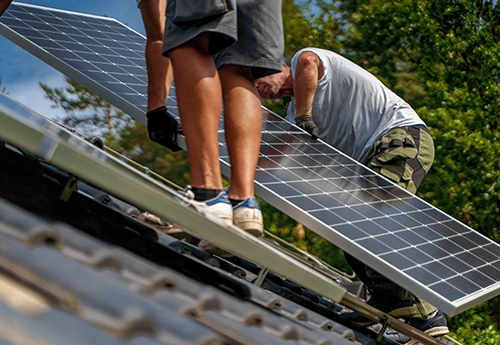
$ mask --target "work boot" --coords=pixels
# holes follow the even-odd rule
[[[449,331],[444,313],[438,310],[431,315],[429,319],[425,321],[421,319],[410,319],[404,320],[406,323],[416,328],[430,336],[435,338],[440,337],[447,334]],[[384,334],[385,338],[395,341],[404,345],[416,345],[420,343],[406,335],[398,332],[391,329],[387,329]],[[380,327],[376,327],[372,329],[377,332],[380,331]]]

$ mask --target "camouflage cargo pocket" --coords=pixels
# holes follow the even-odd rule
[[[415,142],[411,135],[402,128],[397,128],[392,130],[380,138],[374,145],[374,150],[370,157],[367,165],[372,169],[384,176],[395,182],[402,187],[410,191],[416,190],[412,180],[413,172],[413,168],[405,162],[408,159],[412,159],[416,157],[418,152]]]

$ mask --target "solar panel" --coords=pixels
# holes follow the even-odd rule
[[[13,2],[1,18],[3,24],[13,30],[2,31],[3,35],[10,39],[52,66],[56,65],[58,70],[76,80],[108,101],[143,123],[146,121],[145,112],[147,101],[146,95],[147,89],[147,74],[144,57],[144,46],[145,38],[140,34],[127,27],[114,19],[54,10],[48,10],[40,6],[28,5]]]
[[[432,303],[449,315],[454,315],[500,293],[500,246],[424,201],[402,189],[320,140],[314,141],[308,135],[277,115],[263,109],[264,118],[261,151],[256,176],[256,194],[268,202],[407,289]],[[26,49],[143,123],[146,106],[146,71],[143,56],[145,38],[113,19],[14,3],[0,20],[0,33]],[[222,172],[229,177],[229,159],[223,133],[223,119],[221,119],[219,134]],[[177,116],[175,88],[171,89],[167,107]]]
[[[340,286],[338,281],[328,278],[285,254],[279,250],[236,227],[223,222],[218,218],[209,214],[204,216],[178,202],[175,198],[176,191],[160,183],[79,137],[69,131],[14,101],[0,92],[0,139],[41,158],[97,187],[152,213],[178,226],[187,232],[216,244],[222,248],[231,249],[232,252],[293,281],[305,280],[303,286],[335,301],[340,302],[344,297],[346,290]]]

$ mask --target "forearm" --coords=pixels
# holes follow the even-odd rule
[[[152,110],[165,105],[173,74],[169,59],[162,55],[162,44],[164,31],[165,19],[166,0],[142,0],[139,6],[143,20],[147,38],[146,42],[145,53],[148,76],[148,111]]]
[[[152,110],[165,105],[168,93],[168,90],[172,81],[172,77],[173,73],[171,68],[170,59],[162,55],[162,41],[158,41],[154,42],[148,41],[145,51],[148,77],[148,110]]]

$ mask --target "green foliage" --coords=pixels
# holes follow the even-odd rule
[[[303,1],[283,0],[283,8],[282,12],[283,16],[285,40],[285,58],[288,62],[296,52],[301,49],[307,47],[315,47],[332,50],[338,52],[342,50],[343,46],[342,42],[344,34],[344,20],[338,16],[335,10],[335,6],[323,1],[301,0]],[[317,10],[320,5],[322,6],[321,11]]]
[[[452,331],[450,332],[450,336],[460,341],[464,345],[495,345],[500,344],[500,333],[494,321],[494,310],[489,306],[493,303],[483,303],[477,307],[466,311],[454,317],[451,321]],[[498,302],[498,297],[495,301]]]
[[[102,136],[107,146],[175,183],[183,187],[189,182],[189,168],[187,160],[187,155],[184,151],[175,153],[149,140],[146,127],[110,104],[102,98],[91,92],[73,80],[66,78],[67,86],[63,88],[52,88],[46,84],[40,83],[48,98],[54,103],[53,107],[61,107],[68,114],[58,120],[63,124],[87,136]]]
[[[304,47],[309,46],[314,42],[314,37],[310,34],[313,32],[313,28],[312,24],[303,14],[301,6],[297,4],[294,0],[283,0],[282,5],[282,11],[285,41],[285,51],[284,55],[288,62],[296,51]]]
[[[486,128],[482,130],[473,130],[467,126],[467,113],[459,113],[455,110],[436,109],[432,111],[422,109],[421,113],[426,115],[427,122],[431,127],[431,133],[435,140],[436,154],[437,158],[432,171],[420,190],[424,198],[458,219],[496,241],[500,241],[499,227],[500,223],[500,198],[497,184],[500,176],[498,153],[500,149],[499,133]],[[446,193],[443,198],[442,193]]]

